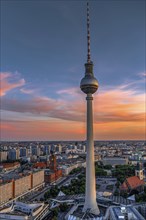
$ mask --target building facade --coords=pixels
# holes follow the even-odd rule
[[[30,190],[43,183],[44,183],[44,171],[42,170],[37,172],[36,172],[20,178],[12,181],[8,183],[4,183],[0,184],[0,204],[3,204],[1,203],[6,202]]]

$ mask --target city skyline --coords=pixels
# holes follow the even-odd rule
[[[84,73],[84,64],[86,61],[87,48],[86,43],[86,1],[30,1],[32,2],[24,1],[3,1],[1,4],[2,19],[1,24],[1,41],[2,45],[1,52],[1,83],[2,87],[1,94],[1,136],[2,140],[85,140],[86,121],[85,110],[85,98],[79,87],[80,80]],[[145,1],[129,1],[125,2],[119,1],[90,1],[91,15],[91,58],[95,64],[94,71],[100,86],[97,95],[94,95],[94,140],[108,140],[145,139],[145,81],[146,77],[145,66]]]

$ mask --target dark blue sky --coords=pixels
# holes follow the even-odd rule
[[[76,86],[79,82],[84,72],[84,64],[86,60],[86,1],[30,1],[26,0],[22,1],[6,1],[1,2],[2,17],[1,38],[2,47],[1,51],[2,57],[1,61],[2,71],[20,72],[28,82],[37,84],[41,82],[44,84],[57,82],[65,84],[65,86]],[[137,1],[90,1],[91,27],[91,41],[92,59],[95,65],[95,73],[101,84],[118,84],[127,79],[133,79],[140,72],[144,72],[145,66],[145,1],[139,0]]]
[[[13,0],[1,0],[1,72],[9,74],[5,77],[11,85],[15,84],[12,88],[6,85],[7,89],[3,100],[11,99],[22,100],[28,100],[30,94],[36,95],[40,97],[48,97],[55,100],[60,99],[60,91],[77,88],[84,73],[84,64],[86,60],[86,1],[74,0],[63,1],[24,0],[15,1]],[[141,79],[145,74],[145,17],[145,0],[120,0],[114,1],[110,0],[96,1],[89,1],[90,5],[91,53],[91,57],[94,63],[94,73],[99,82],[99,92],[105,90],[125,86],[129,90],[133,88],[136,94],[145,93],[144,80]],[[63,99],[72,100],[71,96],[66,95]],[[2,110],[12,111],[12,109],[6,108]]]

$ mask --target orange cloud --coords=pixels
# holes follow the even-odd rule
[[[13,75],[9,72],[4,72],[0,73],[0,96],[4,96],[7,92],[15,88],[23,86],[25,84],[25,80],[23,79],[17,80],[19,79],[15,79],[15,82],[14,79],[14,75],[15,77],[14,73]],[[13,82],[11,82],[9,81],[13,80]]]
[[[95,122],[108,122],[133,121],[131,122],[140,121],[144,121],[145,111],[145,94],[137,94],[134,92],[136,91],[119,89],[117,89],[119,88],[108,91],[104,91],[95,96],[95,104],[94,108],[95,116]]]
[[[94,100],[94,117],[95,125],[94,123],[95,131],[95,138],[98,139],[110,139],[108,140],[115,139],[145,139],[146,127],[146,108],[145,103],[146,93],[139,94],[135,92],[137,91],[132,90],[124,89],[126,88],[117,87],[117,88],[100,92],[95,96]]]
[[[14,132],[11,132],[11,136],[20,139],[31,139],[35,140],[37,138],[41,140],[61,140],[85,139],[86,115],[86,104],[85,95],[75,88],[76,89],[65,89],[58,92],[59,98],[57,99],[50,99],[52,98],[38,96],[38,97],[31,96],[31,98],[26,100],[16,100],[2,99],[2,109],[13,113],[18,112],[23,118],[26,114],[26,122],[20,121],[10,121],[7,119],[9,123],[15,127]],[[114,88],[99,90],[98,94],[94,94],[93,110],[94,108],[94,137],[99,140],[104,139],[145,139],[146,125],[146,111],[145,102],[146,94],[142,93],[130,88],[126,85],[121,85]],[[28,113],[36,118],[38,118],[27,121],[27,115]],[[68,100],[65,98],[68,93],[71,99]]]
[[[94,133],[95,139],[100,140],[139,140],[145,140],[145,123],[144,121],[142,122],[116,122],[110,123],[104,124],[106,123],[95,124],[94,127]]]
[[[36,115],[38,115],[38,117],[45,117],[47,116],[51,118],[57,118],[72,121],[81,121],[83,120],[84,112],[82,112],[83,106],[83,102],[79,103],[68,101],[62,99],[58,99],[56,100],[51,98],[38,96],[36,97],[30,97],[29,99],[25,100],[21,101],[23,100],[11,99],[5,98],[1,100],[2,106],[2,110],[11,111],[11,112],[30,113]]]

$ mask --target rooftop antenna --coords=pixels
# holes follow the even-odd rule
[[[90,46],[90,24],[89,9],[89,2],[87,2],[87,63],[91,63],[90,57],[91,59]]]

